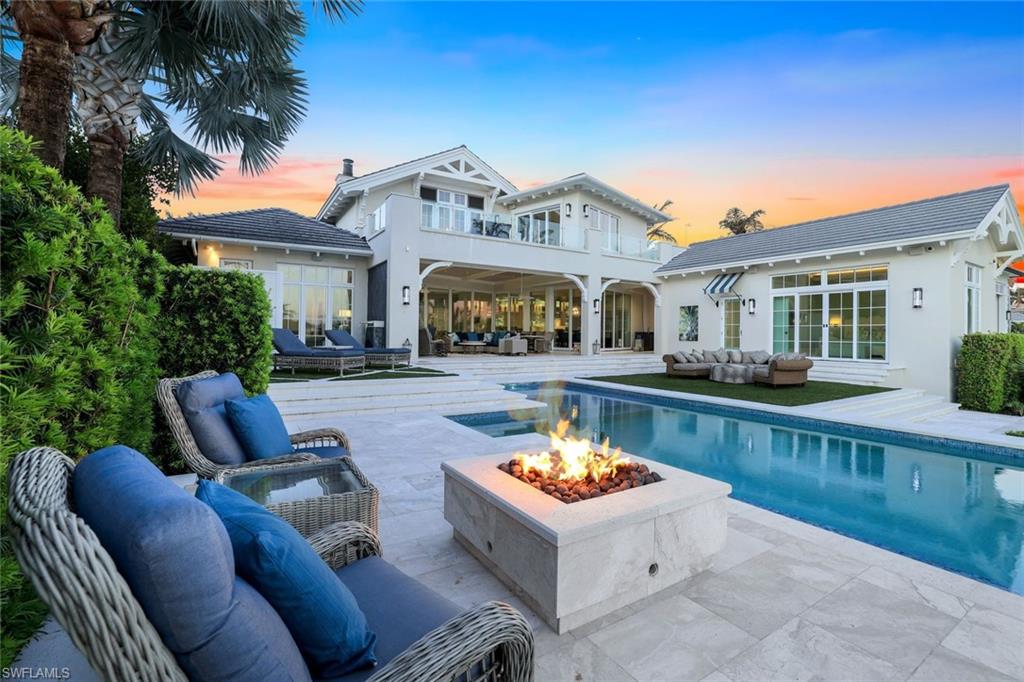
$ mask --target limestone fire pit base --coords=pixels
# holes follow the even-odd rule
[[[707,568],[713,555],[724,547],[726,536],[726,499],[732,488],[726,483],[630,455],[630,460],[645,464],[662,475],[664,481],[567,505],[499,470],[496,465],[511,458],[511,453],[444,461],[444,517],[454,528],[454,537],[561,635],[664,589]]]

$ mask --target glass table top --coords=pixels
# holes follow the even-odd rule
[[[324,496],[359,491],[366,488],[355,475],[347,459],[339,459],[263,471],[256,471],[234,474],[225,477],[224,485],[251,498],[262,505],[301,501]]]

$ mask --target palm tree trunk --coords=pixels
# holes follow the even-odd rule
[[[23,50],[20,68],[20,85],[17,114],[18,127],[37,141],[36,154],[43,162],[59,170],[63,169],[71,103],[71,88],[73,69],[73,55],[66,41],[31,34],[23,36]]]
[[[120,225],[121,202],[124,158],[127,148],[127,144],[114,128],[89,137],[89,160],[86,192],[88,196],[100,198],[104,201],[116,228]]]

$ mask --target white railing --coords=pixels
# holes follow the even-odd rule
[[[649,240],[645,237],[637,237],[619,234],[606,234],[605,243],[603,249],[604,253],[620,255],[654,261],[658,261],[660,257],[660,242]]]
[[[488,213],[478,210],[424,201],[421,201],[421,227],[426,230],[458,233],[581,250],[585,248],[585,231],[575,227],[561,226],[545,229],[531,229],[527,222],[519,226],[511,214]]]

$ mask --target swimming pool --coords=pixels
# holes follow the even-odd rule
[[[513,384],[506,387],[548,404],[549,408],[514,414],[500,412],[455,416],[453,420],[495,437],[546,430],[560,416],[578,410],[577,426],[582,436],[607,436],[623,450],[731,483],[736,498],[1019,593],[1024,595],[1024,454],[1016,450],[858,427],[759,411],[569,383],[565,384]]]

